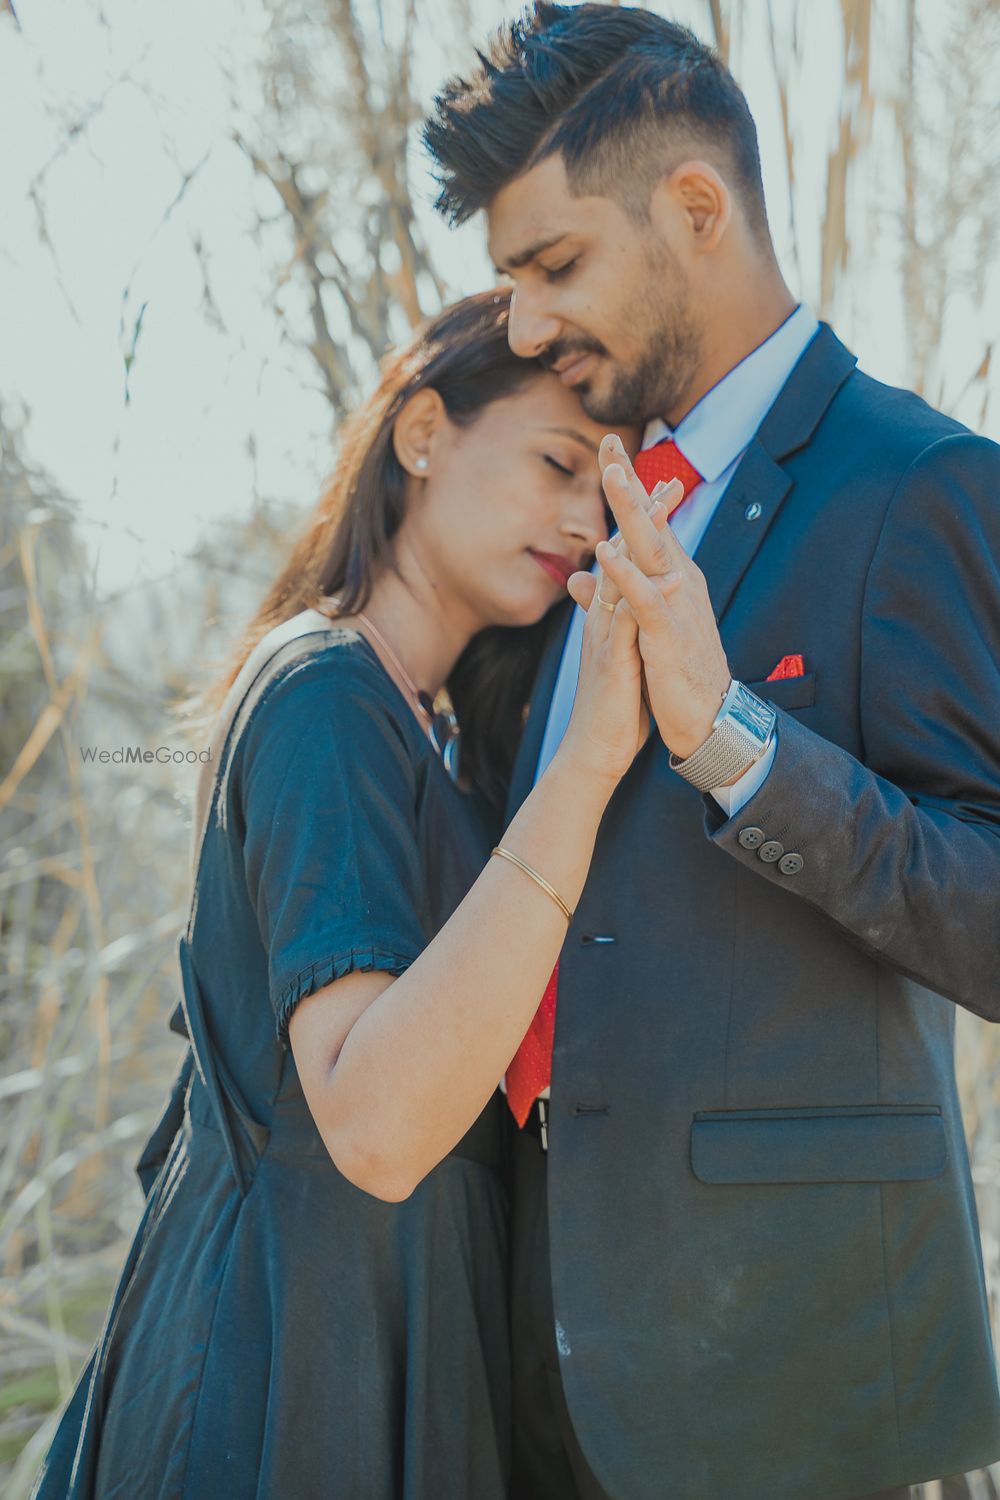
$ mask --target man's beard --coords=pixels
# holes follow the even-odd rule
[[[550,347],[545,356],[558,360],[566,352],[591,352],[603,360],[611,378],[606,388],[597,389],[593,380],[585,379],[573,386],[586,413],[593,420],[615,426],[645,422],[683,407],[702,356],[703,340],[701,326],[694,313],[689,288],[676,258],[662,243],[647,257],[648,279],[641,297],[630,302],[629,325],[641,322],[645,333],[638,355],[627,365],[615,363],[604,345],[593,339]]]

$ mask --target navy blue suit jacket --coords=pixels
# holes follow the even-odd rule
[[[975,1204],[953,1066],[955,1005],[1000,1020],[1000,450],[906,393],[872,381],[824,324],[750,444],[698,550],[733,673],[777,705],[779,749],[766,782],[733,818],[670,771],[662,741],[654,734],[613,796],[561,961],[551,1101],[549,1200],[553,1292],[566,1394],[582,1450],[615,1500],[832,1500],[974,1468],[1000,1458],[1000,1411]],[[512,809],[530,787],[569,613],[558,623],[537,680],[512,788]],[[802,652],[804,677],[764,683],[780,658]],[[766,844],[802,856],[800,869],[760,857]]]

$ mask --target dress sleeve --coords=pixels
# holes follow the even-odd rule
[[[245,879],[268,959],[270,995],[279,1041],[288,1048],[288,1021],[298,1002],[329,982],[354,970],[402,973],[425,947],[421,865],[416,823],[416,770],[400,713],[378,664],[361,657],[358,647],[335,646],[294,665],[268,688],[243,730],[242,762],[235,788],[242,812]]]

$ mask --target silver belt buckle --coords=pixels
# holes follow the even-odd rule
[[[548,1148],[548,1101],[540,1097],[536,1101],[539,1116],[540,1132],[540,1141],[543,1152],[547,1152]]]

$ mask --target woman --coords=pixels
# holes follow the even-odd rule
[[[596,449],[602,433],[555,375],[507,349],[508,294],[484,293],[447,310],[386,364],[379,389],[349,426],[338,471],[213,700],[233,729],[213,744],[212,801],[196,837],[196,875],[189,927],[181,945],[185,1021],[196,1055],[182,1123],[153,1185],[101,1338],[54,1439],[35,1495],[244,1500],[244,1496],[501,1500],[507,1488],[508,1397],[500,1080],[532,1018],[585,877],[600,816],[646,732],[634,622],[625,610],[590,606],[577,704],[563,746],[503,837],[504,854],[487,857],[535,661],[539,624],[606,533]],[[447,773],[430,701],[447,682],[463,729],[462,788]]]

